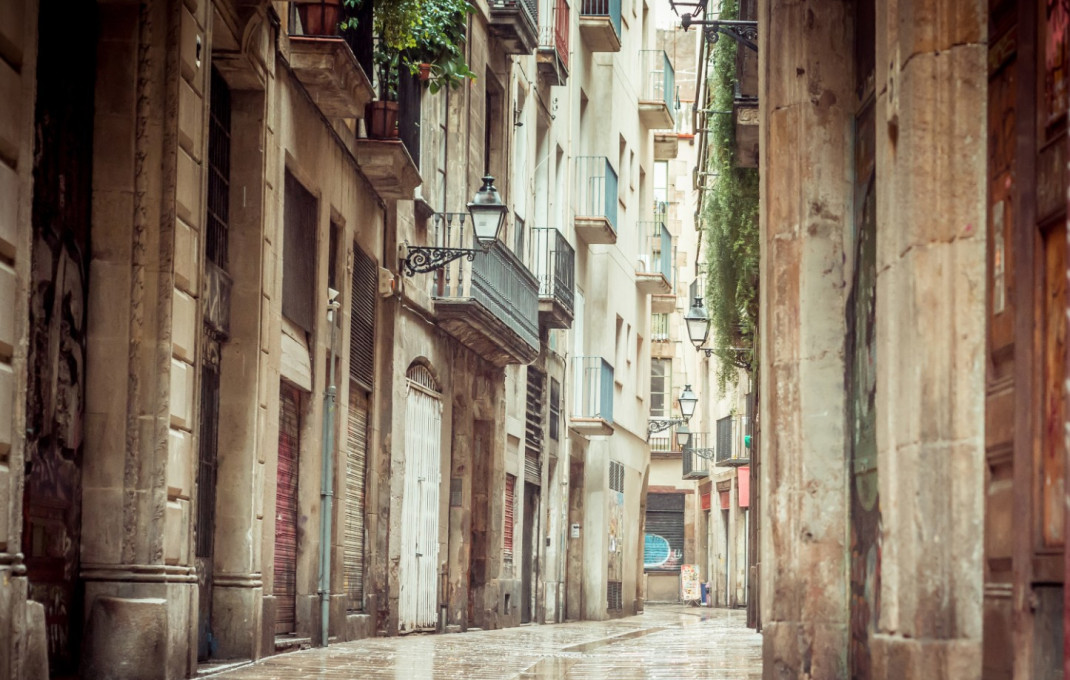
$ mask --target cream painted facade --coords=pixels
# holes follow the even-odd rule
[[[0,14],[0,86],[9,105],[0,115],[0,301],[0,382],[0,630],[0,678],[36,678],[69,671],[86,677],[185,678],[209,664],[258,658],[321,640],[321,531],[330,500],[328,635],[337,640],[426,629],[444,631],[620,616],[642,610],[642,517],[651,457],[644,433],[649,410],[650,292],[641,287],[639,221],[651,219],[654,136],[643,118],[639,49],[655,47],[650,5],[625,2],[619,52],[594,52],[581,32],[580,7],[568,11],[567,72],[546,70],[545,57],[561,43],[521,34],[502,7],[476,3],[465,50],[477,79],[454,91],[420,95],[419,144],[367,138],[363,112],[373,86],[345,42],[300,36],[288,2],[165,0],[138,5],[87,1],[80,44],[94,90],[64,104],[52,79],[63,61],[37,28],[52,0],[14,0]],[[436,215],[463,211],[488,171],[510,211],[499,245],[473,262],[458,260],[437,273],[405,273],[408,246],[433,243]],[[614,244],[588,244],[575,228],[581,205],[576,158],[603,155],[620,180]],[[584,415],[578,356],[613,366],[612,401],[596,433]],[[550,229],[574,250],[560,295],[542,290]],[[325,433],[333,440],[329,488],[323,484]],[[329,289],[340,293],[335,328],[327,322]],[[331,353],[337,403],[328,413]],[[51,216],[50,200],[83,220]]]

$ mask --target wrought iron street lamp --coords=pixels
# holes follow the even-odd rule
[[[709,332],[710,320],[701,297],[695,297],[692,306],[684,317],[685,322],[688,334],[690,340],[696,348],[701,348],[705,343]]]
[[[731,20],[698,20],[693,17],[699,13],[697,10],[694,14],[686,13],[681,16],[681,26],[685,31],[695,24],[705,27],[705,35],[708,42],[715,43],[720,35],[726,35],[740,44],[756,52],[758,48],[755,41],[758,37],[757,21]]]
[[[693,415],[697,406],[698,398],[692,390],[690,384],[687,384],[679,396],[677,401],[682,417],[680,418],[653,418],[648,421],[648,441],[651,434],[661,432],[678,425],[683,428]],[[680,429],[678,427],[677,434],[679,438]]]
[[[411,276],[436,270],[457,259],[465,257],[471,262],[477,253],[488,251],[497,240],[505,220],[508,209],[502,202],[499,193],[493,185],[495,179],[489,175],[482,177],[483,185],[467,205],[468,212],[471,217],[475,241],[479,248],[463,248],[419,246],[407,246],[407,256],[400,262],[406,274]],[[464,222],[462,218],[461,225],[461,237],[463,242]]]
[[[685,423],[680,424],[676,431],[676,438],[682,450],[685,450],[689,448],[691,440],[691,433],[685,421]]]

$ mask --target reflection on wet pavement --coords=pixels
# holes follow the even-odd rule
[[[340,680],[344,679],[409,680],[471,679],[476,680],[589,680],[602,679],[641,680],[701,678],[711,680],[758,680],[761,676],[761,636],[746,628],[743,611],[650,605],[644,614],[611,621],[557,624],[455,634],[376,638],[276,656],[232,672],[212,676],[226,680]]]

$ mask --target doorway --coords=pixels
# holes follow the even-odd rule
[[[95,63],[97,36],[95,2],[42,0],[38,51],[33,180],[31,270],[26,393],[25,475],[22,545],[29,584],[29,598],[44,604],[51,677],[65,677],[77,673],[83,602],[82,585],[78,578],[80,554],[88,286],[92,187]],[[49,20],[59,12],[66,18],[61,22]]]
[[[540,487],[527,482],[524,485],[523,551],[521,565],[521,623],[531,623],[536,612],[537,585],[539,575],[540,511]]]

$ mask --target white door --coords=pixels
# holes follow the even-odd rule
[[[419,366],[409,370],[408,393],[406,402],[405,491],[402,501],[402,529],[400,563],[399,629],[405,631],[435,627],[437,620],[437,584],[441,426],[442,404],[435,382],[427,369]]]

